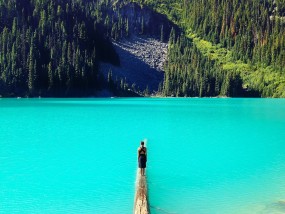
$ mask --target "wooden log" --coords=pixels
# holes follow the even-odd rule
[[[135,201],[134,208],[134,214],[149,214],[148,197],[147,185],[147,181],[146,176],[142,176],[141,177],[140,172],[139,168],[137,172],[136,185]]]

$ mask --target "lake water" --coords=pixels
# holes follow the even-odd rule
[[[123,214],[132,213],[134,199],[136,168],[136,151],[141,139],[147,139],[149,152],[147,173],[151,214],[169,213],[194,214],[274,214],[285,213],[285,99],[149,99],[139,98],[137,99],[0,99],[0,213],[19,213],[23,214],[40,213],[64,214],[69,213]]]

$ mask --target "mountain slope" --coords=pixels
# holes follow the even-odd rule
[[[165,87],[164,94],[169,95],[183,96],[186,95],[204,96],[231,95],[231,84],[225,84],[230,90],[224,90],[220,87],[221,81],[226,81],[226,76],[235,76],[242,79],[243,91],[235,96],[248,96],[281,97],[285,97],[285,72],[284,68],[285,58],[285,23],[283,20],[285,15],[284,4],[284,0],[268,1],[256,1],[252,0],[248,1],[202,0],[185,1],[169,0],[161,0],[159,1],[147,0],[142,2],[159,12],[165,14],[183,29],[186,37],[190,38],[191,42],[201,55],[194,54],[195,58],[200,58],[195,70],[199,75],[187,68],[193,64],[193,56],[191,58],[180,51],[170,58],[184,58],[179,61],[179,67],[175,63],[168,66],[165,81],[171,81],[170,89],[165,83]],[[197,90],[192,90],[193,85],[200,85]],[[211,66],[207,68],[206,61],[211,61]],[[213,90],[215,84],[217,90]]]
[[[133,36],[113,43],[116,51],[120,59],[120,66],[115,66],[109,63],[101,63],[100,68],[103,73],[105,77],[110,77],[113,81],[117,80],[116,82],[120,81],[133,91],[139,94],[146,95],[157,93],[159,85],[162,85],[164,76],[163,67],[165,61],[167,56],[167,43],[164,43],[151,37],[143,36]]]
[[[156,12],[145,6],[143,7],[137,4],[126,1],[112,1],[102,15],[102,17],[108,36],[112,38],[114,46],[120,59],[120,66],[116,66],[105,63],[101,64],[101,69],[105,76],[105,77],[112,78],[111,86],[115,84],[144,95],[153,94],[157,93],[160,85],[162,85],[164,76],[164,63],[168,52],[167,45],[171,29],[174,29],[178,32],[180,32],[179,28],[166,18],[167,17]]]
[[[97,96],[101,91],[112,90],[107,94],[117,96],[134,96],[134,91],[129,88],[136,83],[135,91],[140,94],[147,89],[150,93],[157,91],[159,83],[163,81],[162,65],[165,58],[163,54],[159,62],[155,59],[149,60],[145,57],[137,57],[138,66],[129,66],[126,57],[117,55],[124,51],[119,40],[132,42],[132,38],[145,38],[146,42],[134,44],[134,47],[139,53],[146,44],[152,45],[152,41],[158,41],[154,44],[162,44],[165,50],[165,44],[172,28],[179,29],[163,15],[157,13],[146,7],[142,8],[138,4],[120,1],[66,0],[52,1],[32,0],[0,0],[0,36],[1,40],[0,51],[0,96],[59,96],[63,97],[74,96]],[[100,64],[113,67],[114,75],[112,81],[108,78],[108,72],[106,73]],[[115,72],[124,69],[128,72],[119,74]],[[159,71],[151,64],[160,64]],[[129,78],[131,69],[134,78]],[[149,54],[149,50],[143,54]]]
[[[98,67],[99,61],[108,61],[112,63],[118,64],[118,57],[113,48],[111,42],[104,36],[104,29],[91,13],[96,8],[96,4],[91,2],[84,4],[80,1],[71,0],[67,1],[55,1],[23,0],[12,1],[0,0],[0,36],[1,40],[0,44],[0,95],[5,96],[85,96],[91,95],[97,90],[101,88],[104,83],[100,77]]]
[[[99,0],[61,0],[57,1],[29,0],[0,0],[0,96],[97,96],[101,90],[109,90],[107,94],[117,96],[130,96],[157,93],[167,96],[187,96],[276,97],[285,97],[285,0],[248,0],[235,0],[231,1],[221,0],[193,0],[189,1],[167,0]]]

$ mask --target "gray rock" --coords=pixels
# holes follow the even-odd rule
[[[144,37],[134,36],[128,39],[123,39],[118,42],[113,42],[116,50],[120,58],[121,65],[120,67],[116,67],[112,65],[104,63],[101,64],[101,70],[106,77],[110,69],[112,70],[113,78],[114,80],[116,77],[126,79],[127,83],[131,86],[134,82],[141,90],[145,90],[148,87],[151,92],[154,93],[158,90],[158,86],[163,80],[164,74],[163,65],[166,60],[168,47],[167,43],[163,43],[153,38],[149,37]]]

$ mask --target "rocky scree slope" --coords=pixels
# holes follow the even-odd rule
[[[173,29],[177,32],[179,32],[179,28],[170,21],[168,20],[166,16],[159,14],[147,7],[142,7],[135,3],[122,4],[118,10],[118,5],[114,6],[106,13],[109,17],[113,17],[114,23],[118,23],[122,20],[127,20],[127,24],[128,32],[120,35],[112,35],[112,29],[110,34],[116,51],[120,59],[120,63],[118,66],[108,63],[100,63],[100,69],[106,79],[111,73],[112,80],[118,83],[124,82],[124,84],[127,84],[129,89],[141,94],[146,90],[151,94],[156,94],[159,89],[159,85],[163,83],[164,73],[164,64],[167,58],[168,46],[168,41],[171,30]]]

